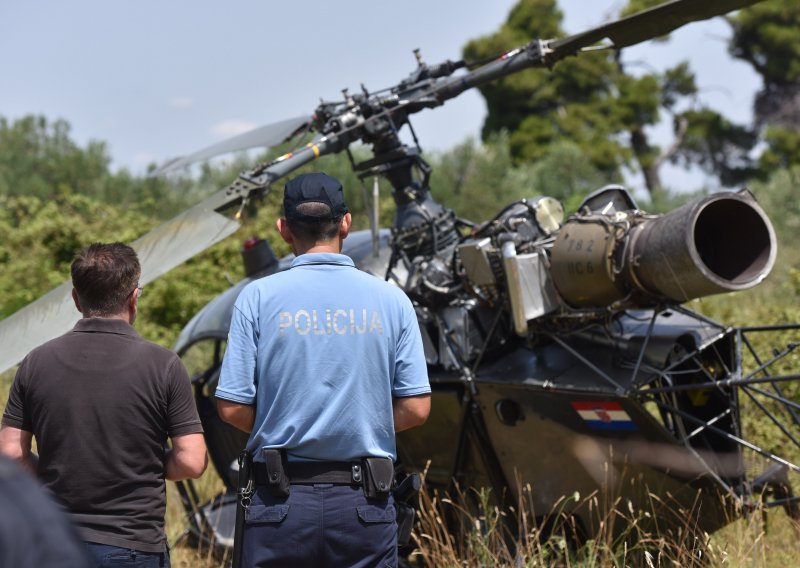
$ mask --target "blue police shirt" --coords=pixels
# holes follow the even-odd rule
[[[343,254],[311,253],[296,257],[290,269],[250,283],[236,300],[216,397],[236,403],[256,405],[255,424],[247,445],[255,460],[262,461],[261,448],[286,448],[291,460],[347,461],[369,456],[396,458],[391,397],[406,397],[427,394],[430,389],[420,333],[414,308],[402,289],[355,268],[351,259]]]

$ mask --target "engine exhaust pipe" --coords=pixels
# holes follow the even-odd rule
[[[625,304],[642,307],[665,301],[682,302],[714,294],[751,288],[761,282],[774,266],[777,250],[774,230],[767,216],[747,190],[736,193],[718,193],[692,201],[669,213],[657,217],[640,215],[627,218],[597,214],[572,216],[562,227],[551,251],[551,274],[559,294],[568,305],[581,308],[603,308],[625,299]]]

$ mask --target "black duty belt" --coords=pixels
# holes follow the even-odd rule
[[[286,472],[291,484],[322,484],[345,485],[356,485],[361,486],[363,482],[363,467],[361,462],[287,462],[286,467]],[[254,481],[256,485],[269,485],[266,463],[262,462],[254,462]]]

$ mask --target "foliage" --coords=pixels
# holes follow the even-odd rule
[[[0,297],[0,317],[5,317],[68,279],[70,263],[76,251],[92,242],[100,240],[130,241],[155,224],[155,220],[132,210],[127,210],[99,202],[81,194],[70,194],[56,199],[46,200],[30,196],[0,196],[0,287],[4,292]]]
[[[247,165],[244,155],[223,166],[202,165],[196,180],[182,174],[166,180],[148,177],[134,177],[124,170],[111,175],[104,144],[92,143],[84,150],[69,138],[69,126],[64,120],[49,124],[45,118],[29,116],[10,125],[0,116],[0,178],[14,191],[0,192],[0,290],[0,319],[6,317],[69,279],[69,265],[78,250],[95,241],[115,241],[131,242],[169,217],[229,184]],[[233,282],[241,278],[240,243],[255,234],[267,238],[280,256],[288,252],[288,247],[275,237],[274,220],[279,214],[279,200],[273,197],[260,204],[258,216],[255,208],[247,208],[242,228],[231,237],[150,284],[140,303],[139,331],[149,339],[171,347],[180,330],[197,311]],[[344,181],[352,208],[363,207],[363,196],[345,155],[326,160],[328,171]],[[390,224],[388,199],[382,201],[384,226]],[[356,214],[356,229],[368,226],[364,215]]]
[[[768,180],[751,184],[750,188],[771,220],[778,236],[779,246],[779,252],[792,246],[800,228],[800,202],[797,198],[797,187],[800,180],[800,164],[789,169],[775,169],[772,175]],[[784,261],[784,266],[788,265]]]
[[[800,133],[796,129],[792,129],[779,126],[770,126],[765,129],[764,137],[767,147],[760,157],[760,164],[762,171],[768,172],[800,166]]]
[[[680,159],[682,163],[698,165],[719,176],[724,185],[739,183],[744,175],[751,174],[749,153],[756,141],[754,134],[746,128],[731,124],[718,113],[710,109],[695,109],[697,90],[693,73],[685,62],[663,71],[634,74],[628,71],[617,54],[607,51],[582,54],[580,58],[562,60],[551,70],[533,69],[514,74],[479,88],[487,102],[488,114],[483,130],[484,139],[501,130],[508,130],[511,154],[516,164],[542,159],[553,144],[566,140],[576,144],[598,170],[610,179],[619,176],[621,168],[636,165],[643,173],[647,187],[654,196],[663,190],[659,170],[665,161]],[[560,26],[562,15],[554,0],[519,0],[498,32],[469,42],[464,48],[465,59],[483,60],[536,39],[563,36]],[[648,128],[659,123],[663,111],[672,117],[674,140],[666,149],[650,142]],[[654,0],[632,0],[623,11],[622,16],[661,3]]]
[[[735,124],[720,114],[708,108],[701,108],[694,110],[689,110],[681,114],[680,120],[686,120],[686,131],[683,143],[671,158],[671,162],[687,167],[695,164],[708,173],[717,175],[722,185],[729,187],[735,186],[749,179],[760,176],[761,172],[749,155],[758,140],[756,133],[750,128]]]
[[[484,140],[492,133],[507,129],[510,133],[509,143],[512,155],[517,163],[541,159],[551,143],[562,138],[573,140],[590,156],[595,167],[611,175],[630,160],[630,154],[614,136],[620,130],[617,116],[611,104],[613,84],[609,79],[615,72],[613,59],[600,55],[564,60],[552,71],[544,69],[530,69],[484,85],[480,89],[487,102],[488,113],[483,130]],[[496,33],[469,42],[463,49],[466,60],[482,60],[527,43],[537,37],[549,38],[564,35],[560,25],[562,13],[557,9],[555,0],[522,0],[511,11],[507,20]]]
[[[713,108],[698,105],[696,80],[687,62],[658,72],[634,73],[623,64],[619,55],[611,52],[588,53],[561,61],[552,69],[530,69],[480,87],[489,112],[483,127],[483,138],[504,130],[508,132],[511,154],[515,164],[542,159],[554,143],[565,140],[575,143],[605,177],[617,177],[622,167],[638,167],[653,198],[665,190],[658,171],[666,161],[697,167],[718,178],[721,185],[732,188],[750,179],[767,177],[774,169],[800,163],[800,40],[796,32],[800,18],[800,4],[792,0],[774,0],[750,6],[729,18],[734,31],[729,53],[750,63],[765,81],[756,101],[756,124],[735,124]],[[483,61],[536,39],[564,36],[560,23],[563,17],[556,0],[519,0],[496,33],[470,41],[463,49],[466,60]],[[650,141],[649,128],[661,122],[663,114],[671,118],[673,141],[663,149]],[[658,0],[630,0],[620,13],[621,17],[662,3]],[[759,140],[766,143],[763,151],[758,148]]]
[[[158,220],[134,211],[100,203],[82,195],[73,195],[54,201],[45,202],[33,197],[0,197],[0,287],[4,292],[0,297],[0,318],[7,316],[69,279],[69,266],[76,252],[92,242],[118,240],[128,243],[158,224]],[[192,259],[149,285],[140,302],[140,313],[137,326],[143,335],[166,346],[171,346],[180,330],[198,310],[241,276],[241,263],[238,252],[240,243],[255,233],[266,235],[256,218],[245,221],[242,228],[230,238]],[[275,206],[266,208],[264,215],[278,215]],[[288,251],[285,245],[275,247],[280,255]]]
[[[507,508],[498,508],[489,489],[478,488],[456,491],[454,495],[441,495],[422,484],[417,520],[412,537],[416,546],[406,566],[455,566],[529,567],[570,566],[585,568],[612,566],[697,566],[793,566],[796,547],[796,527],[781,510],[769,515],[762,509],[734,521],[719,532],[709,535],[694,526],[697,511],[667,511],[677,522],[676,529],[663,534],[650,530],[655,511],[631,509],[631,505],[608,495],[595,494],[583,498],[578,494],[566,497],[545,516],[535,516],[531,503],[536,486],[524,485],[516,503]],[[229,554],[216,553],[204,546],[194,547],[185,541],[187,518],[173,485],[168,486],[167,531],[173,566],[213,568],[229,566]],[[597,531],[576,545],[572,537],[574,530],[567,512],[576,505],[592,509],[600,520]],[[211,500],[223,491],[223,485],[210,467],[195,487],[202,502]],[[612,537],[611,526],[624,520],[631,527],[619,537]],[[448,526],[461,526],[461,532],[448,530]],[[662,499],[651,494],[654,504]]]
[[[729,18],[734,32],[730,45],[730,52],[733,56],[747,61],[764,79],[765,88],[776,85],[797,83],[800,79],[800,37],[796,32],[800,24],[800,7],[795,0],[771,0],[753,5]]]
[[[104,142],[92,141],[83,149],[70,138],[70,125],[64,120],[49,121],[44,117],[30,115],[10,123],[6,118],[0,116],[0,196],[16,196],[34,197],[47,201],[78,194],[117,206],[135,210],[164,219],[177,213],[200,199],[206,186],[202,182],[198,184],[187,178],[176,178],[170,181],[153,177],[136,177],[124,169],[112,174],[109,169],[110,159]]]
[[[11,124],[4,118],[0,118],[0,194],[33,196],[47,198],[74,193],[89,195],[101,193],[106,182],[109,159],[104,143],[91,142],[85,150],[78,147],[69,137],[70,127],[66,121],[58,120],[49,124],[44,117],[28,116]]]
[[[586,154],[575,144],[568,142],[557,143],[551,146],[538,162],[515,165],[511,155],[507,133],[502,131],[480,147],[470,138],[448,151],[435,155],[431,160],[434,172],[431,179],[431,191],[438,201],[455,210],[460,217],[477,222],[485,221],[497,214],[503,206],[516,200],[538,196],[550,196],[562,201],[567,212],[575,211],[579,203],[586,195],[606,184],[618,182],[617,178],[610,178],[595,168]]]
[[[796,32],[800,23],[800,4],[794,0],[772,0],[753,5],[729,18],[733,31],[733,36],[728,49],[733,56],[749,63],[762,79],[762,87],[756,98],[755,106],[756,124],[760,128],[766,147],[760,158],[760,165],[763,172],[770,173],[777,167],[787,167],[800,164],[800,138],[797,132],[800,127],[800,37]]]

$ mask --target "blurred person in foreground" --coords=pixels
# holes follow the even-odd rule
[[[208,462],[202,430],[186,369],[174,352],[144,340],[133,328],[142,288],[139,283],[141,269],[135,250],[123,243],[95,243],[76,255],[71,267],[74,306],[84,315],[69,332],[34,349],[21,363],[12,385],[0,429],[0,452],[21,462],[38,476],[39,480],[66,509],[96,566],[169,567],[169,555],[164,528],[166,501],[165,481],[200,477]],[[30,451],[34,436],[39,454],[38,458]],[[165,445],[169,437],[172,449]]]
[[[241,545],[242,566],[388,567],[397,565],[397,523],[392,491],[396,456],[395,433],[424,423],[430,410],[430,386],[415,309],[402,289],[356,268],[351,258],[340,253],[352,223],[339,181],[322,173],[310,173],[291,179],[284,188],[284,217],[278,220],[278,231],[296,255],[290,269],[252,282],[243,290],[236,302],[216,397],[221,418],[251,435],[246,448],[252,453],[255,491],[248,506]]]
[[[66,516],[32,477],[29,473],[12,460],[0,455],[0,567],[39,568],[86,568],[91,566],[85,548]]]

